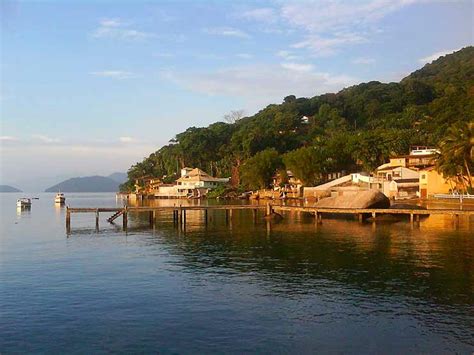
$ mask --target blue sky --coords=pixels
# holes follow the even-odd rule
[[[249,115],[271,103],[280,103],[285,95],[310,96],[335,91],[360,82],[372,80],[397,81],[429,61],[473,43],[473,1],[429,1],[425,0],[291,1],[146,1],[1,1],[1,32],[1,182],[19,186],[26,190],[43,189],[60,178],[126,171],[129,166],[163,145],[177,133],[191,126],[204,126],[220,120],[228,111],[242,109]]]

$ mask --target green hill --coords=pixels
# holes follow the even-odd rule
[[[22,192],[22,191],[14,187],[7,185],[0,185],[0,193],[4,193],[17,192]]]
[[[362,169],[370,170],[386,161],[391,154],[405,154],[411,145],[437,146],[447,129],[458,122],[474,121],[474,47],[467,47],[461,50],[438,59],[409,75],[398,83],[383,83],[374,81],[357,85],[344,89],[337,93],[320,95],[310,98],[297,98],[293,95],[287,96],[281,104],[270,105],[250,117],[245,117],[233,123],[218,122],[202,128],[192,127],[179,134],[168,144],[128,170],[129,181],[121,187],[125,190],[130,190],[136,177],[147,175],[159,177],[176,173],[178,167],[189,166],[198,167],[216,176],[232,176],[233,184],[242,184],[248,187],[259,187],[264,183],[254,184],[253,172],[258,169],[267,171],[265,181],[277,169],[285,167],[308,183],[316,183],[324,180],[327,173],[344,170],[348,172]]]

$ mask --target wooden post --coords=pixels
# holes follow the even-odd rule
[[[376,219],[376,212],[372,212],[372,217],[374,222]]]
[[[359,213],[358,216],[359,223],[363,223],[363,214],[361,213]]]
[[[126,207],[124,208],[123,217],[123,229],[126,230],[128,226],[128,208]]]
[[[149,211],[149,223],[151,227],[154,225],[155,221],[155,212],[153,211]]]
[[[185,228],[186,224],[186,209],[183,209],[183,225]]]
[[[96,219],[95,217],[96,228],[98,231],[99,227],[99,209],[96,209]]]
[[[207,207],[204,211],[205,226],[206,225],[207,227],[208,221],[208,210]]]
[[[267,216],[271,215],[273,211],[272,208],[271,204],[269,203],[267,203],[266,208],[266,214]]]
[[[412,212],[410,215],[410,223],[413,224],[414,222],[414,215]]]
[[[416,221],[419,225],[420,221],[420,215],[418,214],[416,214]]]
[[[229,222],[229,212],[226,208],[225,210],[225,212],[226,226]]]
[[[66,208],[66,227],[67,233],[70,233],[71,221],[71,213],[68,206]]]
[[[232,221],[233,215],[233,211],[231,208],[229,211],[229,217],[230,221]]]
[[[255,224],[257,221],[257,209],[252,209],[253,216],[253,220]]]

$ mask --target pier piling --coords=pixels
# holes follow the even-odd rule
[[[127,230],[128,226],[128,208],[126,207],[124,208],[123,217],[123,230]]]
[[[66,228],[68,233],[70,232],[71,222],[71,212],[68,205],[66,208]]]

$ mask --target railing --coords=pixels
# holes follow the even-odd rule
[[[474,195],[468,194],[434,194],[433,196],[434,198],[445,199],[457,199],[461,200],[466,199],[474,199]]]

